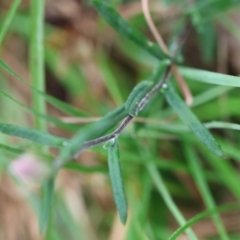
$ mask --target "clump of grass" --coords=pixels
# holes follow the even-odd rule
[[[184,230],[190,239],[198,239],[198,234],[192,226],[206,217],[211,217],[221,240],[232,239],[223,223],[220,212],[239,209],[238,173],[227,157],[235,158],[239,153],[237,148],[224,139],[231,134],[230,139],[236,139],[236,147],[240,139],[234,134],[240,127],[237,123],[222,121],[218,108],[218,98],[230,91],[235,94],[227,95],[230,103],[229,116],[240,117],[233,104],[238,97],[234,89],[240,87],[238,77],[187,67],[179,67],[179,55],[183,46],[187,49],[186,34],[189,30],[189,21],[197,32],[199,39],[203,37],[202,30],[207,23],[212,23],[227,10],[237,6],[234,1],[209,1],[193,4],[190,10],[181,9],[182,19],[177,36],[174,36],[175,52],[167,52],[149,39],[120,15],[109,3],[98,0],[92,0],[92,4],[102,18],[124,38],[127,46],[134,44],[138,47],[134,50],[130,49],[127,54],[131,58],[140,58],[147,67],[150,57],[154,65],[145,73],[139,67],[139,75],[148,75],[147,80],[138,82],[125,101],[121,83],[115,80],[116,68],[110,69],[108,56],[99,51],[97,63],[101,69],[110,95],[117,106],[94,123],[83,126],[66,123],[60,119],[48,115],[46,109],[46,101],[70,116],[88,119],[90,114],[46,94],[45,63],[54,69],[52,61],[57,59],[57,54],[44,40],[45,28],[54,33],[54,28],[47,25],[44,21],[44,1],[32,0],[31,5],[31,15],[25,18],[32,29],[27,35],[20,29],[14,29],[14,17],[19,17],[17,11],[20,1],[13,2],[0,32],[0,45],[8,31],[18,31],[30,45],[30,62],[31,84],[26,83],[10,66],[1,60],[0,66],[24,84],[28,86],[32,93],[32,108],[27,107],[5,91],[1,90],[2,95],[33,115],[35,124],[33,128],[0,122],[0,131],[5,134],[27,140],[29,145],[24,147],[18,144],[10,144],[11,139],[3,143],[0,147],[7,159],[10,153],[19,155],[35,147],[34,153],[47,158],[51,173],[42,186],[41,196],[34,195],[35,203],[40,225],[40,231],[47,240],[53,236],[57,239],[63,239],[65,235],[73,238],[93,236],[81,230],[76,233],[77,221],[66,209],[66,203],[61,202],[59,192],[54,190],[55,179],[60,169],[69,169],[82,173],[97,173],[106,174],[108,169],[115,202],[121,221],[127,229],[126,239],[167,239],[176,239]],[[181,170],[190,176],[206,207],[206,211],[198,214],[188,221],[178,204],[178,199],[191,200],[191,191],[175,178]],[[198,95],[194,97],[193,105],[187,106],[175,90],[173,73],[176,68]],[[234,196],[235,204],[220,205],[211,190],[210,184],[220,178],[220,184]],[[108,168],[105,163],[89,167],[73,161],[90,148],[100,157],[108,158]],[[75,134],[70,138],[62,138],[48,133],[48,124],[71,131]],[[168,216],[170,212],[180,227],[173,233],[169,229]],[[208,48],[213,51],[212,44],[205,39],[207,46],[203,46],[203,56]],[[55,158],[51,155],[50,146],[60,150]],[[71,94],[79,94],[69,82]],[[150,209],[155,209],[159,216],[151,215]],[[205,107],[204,118],[201,117],[201,106]],[[156,188],[158,202],[152,197]],[[66,228],[60,229],[61,222],[65,222]],[[209,119],[209,123],[202,123],[202,119]],[[133,129],[126,128],[133,121]],[[104,151],[100,146],[104,144],[108,150]],[[219,85],[209,89],[208,84]],[[102,108],[101,102],[98,106],[90,106],[94,108]],[[210,128],[219,129],[215,132],[210,132]],[[145,121],[137,122],[139,116]],[[57,230],[65,232],[62,237]],[[139,207],[134,206],[135,202],[139,202]],[[204,56],[210,61],[212,56]],[[108,221],[108,229],[113,226]],[[157,229],[164,229],[164,234]],[[13,28],[9,23],[13,20]],[[177,115],[182,122],[176,120]],[[89,98],[95,98],[93,93]],[[211,173],[205,165],[211,168]],[[133,172],[137,176],[132,178]],[[130,204],[126,204],[130,197]],[[186,158],[187,165],[183,162]],[[131,210],[129,215],[128,205]],[[159,122],[165,122],[161,126]],[[143,196],[142,202],[139,196]],[[47,54],[44,58],[45,49]]]

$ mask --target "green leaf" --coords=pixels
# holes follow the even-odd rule
[[[131,116],[137,116],[138,112],[138,105],[145,96],[151,89],[153,86],[153,82],[147,81],[142,81],[134,87],[134,88],[128,97],[128,98],[125,103],[125,108],[127,113]]]
[[[109,173],[115,202],[116,205],[119,213],[120,219],[123,224],[125,224],[127,219],[127,204],[121,174],[121,169],[119,159],[118,142],[116,138],[113,143],[108,149],[108,159]]]
[[[166,61],[163,61],[155,67],[152,73],[147,80],[143,81],[136,85],[129,95],[125,103],[125,108],[127,113],[132,116],[137,116],[138,112],[142,109],[138,109],[138,105],[152,88],[153,88],[156,83],[160,81],[165,73],[165,71],[170,62],[169,60],[164,60]]]
[[[46,145],[50,146],[59,147],[63,146],[63,144],[67,143],[68,140],[63,138],[58,137],[33,129],[30,128],[17,126],[15,125],[0,123],[0,132],[10,135],[15,136],[26,139]]]
[[[164,54],[158,45],[150,41],[141,33],[136,29],[134,28],[123,18],[108,4],[104,1],[100,0],[92,0],[93,5],[94,5],[97,10],[106,21],[108,24],[112,26],[115,30],[128,39],[132,41],[146,51],[157,58],[157,59],[161,60],[165,58],[170,58]]]
[[[180,73],[184,76],[183,77],[189,80],[197,81],[206,83],[219,85],[236,87],[240,87],[240,78],[235,76],[232,76],[224,74],[207,71],[203,70],[194,69],[192,68],[182,67],[178,69],[180,69]]]
[[[43,185],[42,190],[42,203],[40,211],[40,215],[39,224],[40,232],[43,233],[48,230],[47,229],[48,225],[49,225],[52,211],[53,200],[54,194],[54,177],[53,177],[50,179]]]
[[[169,83],[168,82],[166,90],[163,92],[168,102],[184,123],[192,130],[196,137],[208,147],[212,152],[221,157],[223,157],[223,153],[219,145],[208,130],[207,129],[198,119],[186,105],[176,93],[171,84]]]

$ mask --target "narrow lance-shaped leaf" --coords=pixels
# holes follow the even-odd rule
[[[120,16],[118,12],[114,11],[116,10],[110,6],[106,1],[98,0],[92,0],[92,2],[97,10],[106,21],[108,24],[112,26],[115,30],[128,39],[132,41],[143,49],[150,53],[152,55],[161,60],[165,58],[170,58],[164,54],[158,45],[151,42],[141,33],[136,29],[131,26],[125,19]]]
[[[64,142],[68,143],[66,142],[69,140],[62,138],[61,138],[33,129],[25,127],[15,126],[17,125],[6,124],[0,123],[0,132],[10,135],[15,136],[26,139],[43,144],[44,145],[53,146],[58,147],[63,146]]]
[[[120,219],[123,224],[125,224],[127,219],[127,205],[123,184],[121,174],[121,169],[119,159],[119,158],[118,142],[116,138],[111,145],[108,148],[108,159],[109,173],[113,192],[115,203],[117,207],[119,213]]]
[[[51,177],[42,187],[42,200],[40,209],[39,224],[40,232],[42,233],[46,231],[48,226],[48,224],[50,224],[52,210],[52,206],[54,193],[54,177]]]
[[[168,102],[184,123],[192,130],[196,137],[206,145],[212,152],[221,157],[223,157],[223,153],[219,145],[208,130],[198,119],[186,105],[176,93],[170,83],[168,83],[167,86],[163,92]]]

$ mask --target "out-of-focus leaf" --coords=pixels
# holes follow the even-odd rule
[[[115,11],[115,9],[110,6],[106,1],[96,0],[92,0],[92,4],[93,3],[95,7],[101,15],[107,22],[110,25],[118,32],[122,35],[135,43],[160,60],[164,59],[165,58],[170,58],[164,54],[158,45],[150,41],[141,33],[136,29],[134,28],[124,19]]]

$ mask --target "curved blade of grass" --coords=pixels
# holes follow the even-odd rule
[[[240,190],[239,186],[240,178],[238,170],[233,166],[231,162],[224,160],[219,162],[220,158],[215,155],[207,153],[203,145],[199,145],[196,147],[198,147],[206,160],[209,164],[215,171],[215,175],[219,176],[222,182],[233,195],[240,201]]]
[[[112,26],[115,30],[128,39],[132,41],[146,51],[157,58],[157,59],[161,60],[165,58],[170,58],[165,54],[164,54],[158,45],[153,43],[147,39],[144,35],[134,28],[123,18],[120,15],[117,11],[104,1],[100,0],[92,0],[92,2],[95,7],[100,14],[106,21],[108,24]]]
[[[59,147],[63,146],[68,140],[63,138],[61,138],[33,129],[30,128],[17,126],[15,125],[0,123],[0,132],[10,135],[15,136],[26,139],[43,144],[43,145]]]
[[[5,37],[8,30],[12,21],[12,20],[14,17],[21,2],[21,0],[15,0],[11,5],[9,10],[6,16],[5,20],[2,25],[1,27],[0,36],[0,45],[1,47],[4,37]]]
[[[125,224],[127,219],[127,204],[121,174],[121,169],[119,160],[119,156],[118,143],[117,139],[114,139],[114,141],[112,145],[108,147],[108,160],[109,174],[111,182],[114,197],[115,203],[117,207],[119,213],[120,219],[123,224]]]
[[[197,118],[181,99],[176,93],[170,83],[168,83],[166,88],[164,92],[164,94],[168,102],[184,123],[190,128],[197,138],[207,146],[212,152],[221,157],[223,157],[223,153],[219,145],[208,130],[207,129]]]
[[[30,88],[33,91],[37,94],[41,95],[43,97],[50,103],[57,108],[66,113],[75,116],[79,116],[83,117],[88,115],[87,114],[80,110],[50,95],[46,94],[46,93],[35,88],[29,84],[18,75],[11,67],[7,65],[4,61],[0,60],[0,66],[14,76],[20,81]]]
[[[216,205],[213,198],[207,183],[202,167],[191,145],[190,146],[188,142],[184,142],[184,151],[190,167],[196,184],[199,190],[207,208],[212,209],[216,208]],[[229,240],[228,236],[221,219],[219,215],[217,214],[213,214],[212,217],[213,222],[214,222],[219,233],[220,238],[223,240]]]
[[[43,233],[47,230],[48,224],[50,223],[51,219],[51,214],[53,210],[52,208],[53,204],[54,190],[54,177],[50,178],[52,179],[47,180],[47,181],[42,187],[42,200],[40,210],[39,224],[40,232]]]
[[[236,87],[240,87],[240,77],[232,76],[224,74],[207,71],[184,67],[180,67],[180,72],[184,77],[185,78],[189,80],[197,81],[206,83],[219,85]]]
[[[180,235],[182,233],[188,228],[202,220],[216,213],[232,211],[240,210],[240,205],[236,203],[229,203],[231,204],[226,204],[209,210],[202,212],[198,214],[186,222],[183,226],[179,228],[172,234],[168,240],[173,240],[177,239]]]
[[[184,217],[181,213],[180,211],[175,204],[168,190],[165,185],[163,180],[156,167],[152,163],[146,166],[152,179],[156,187],[163,199],[165,203],[177,221],[181,226],[184,226],[186,223],[186,221]],[[193,240],[197,240],[198,239],[194,233],[191,229],[187,229],[186,232],[189,237],[189,239]]]

